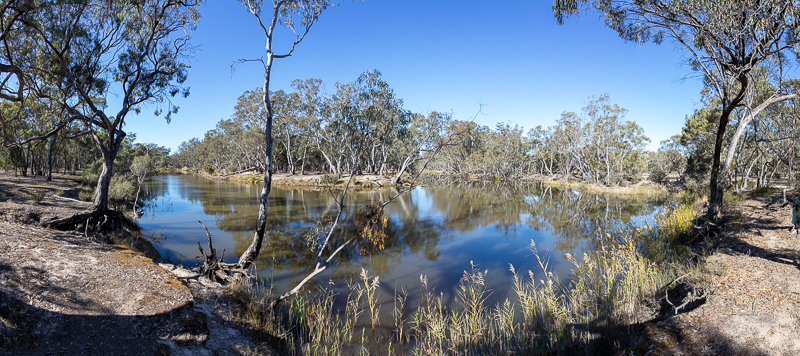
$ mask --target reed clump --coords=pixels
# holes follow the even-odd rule
[[[573,268],[569,281],[564,281],[552,273],[547,258],[541,257],[532,241],[531,248],[541,271],[519,271],[510,265],[514,293],[496,305],[487,305],[487,298],[493,291],[486,289],[486,275],[507,272],[482,270],[473,264],[463,274],[455,292],[455,303],[448,305],[443,294],[430,287],[426,276],[420,276],[421,291],[417,303],[410,303],[405,288],[396,293],[390,309],[391,325],[381,325],[381,304],[377,302],[380,281],[362,269],[356,281],[349,283],[344,309],[334,307],[336,296],[331,288],[322,288],[319,292],[299,294],[273,313],[265,313],[259,306],[272,294],[268,287],[247,287],[240,298],[254,306],[245,308],[244,320],[268,337],[276,351],[287,354],[316,355],[410,353],[422,355],[564,354],[605,352],[623,347],[629,325],[650,320],[658,314],[655,308],[656,294],[677,277],[697,269],[689,263],[687,242],[700,202],[695,199],[685,199],[682,203],[658,215],[654,224],[636,227],[614,234],[598,234],[595,250],[584,252],[582,256],[564,255]]]

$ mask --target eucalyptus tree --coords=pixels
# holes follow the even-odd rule
[[[291,86],[300,97],[300,116],[298,120],[298,131],[302,141],[303,148],[303,152],[301,160],[301,174],[305,174],[306,161],[308,151],[315,139],[315,134],[318,130],[317,124],[319,116],[321,113],[324,97],[324,86],[322,80],[314,78],[310,78],[305,80],[296,79],[292,81]]]
[[[452,114],[448,113],[432,112],[426,116],[421,114],[413,115],[410,121],[408,129],[408,134],[395,147],[400,158],[400,163],[394,181],[398,185],[402,176],[407,170],[419,161],[425,159],[425,154],[432,154],[439,151],[447,144],[456,136],[450,136],[452,139],[444,139],[448,136],[444,133],[445,128],[449,126],[452,121]]]
[[[277,0],[267,3],[261,0],[239,0],[244,6],[255,18],[263,32],[265,43],[265,56],[258,59],[244,59],[239,61],[255,61],[262,64],[264,71],[262,91],[262,104],[266,112],[265,129],[265,152],[266,160],[264,177],[262,189],[259,199],[259,212],[256,223],[256,227],[250,245],[240,257],[236,265],[227,270],[237,273],[247,274],[247,270],[260,252],[264,235],[268,210],[268,198],[271,188],[273,169],[273,110],[270,95],[270,77],[274,60],[291,56],[297,45],[301,43],[310,30],[317,22],[322,12],[335,3],[330,0]],[[274,37],[275,31],[278,26],[282,26],[292,31],[295,35],[288,50],[284,52],[276,52]],[[214,261],[215,268],[207,268],[204,273],[216,280],[220,278],[227,278],[227,271],[222,271],[223,266]]]
[[[185,96],[189,94],[188,88],[182,86],[187,77],[187,57],[194,50],[188,41],[199,17],[198,9],[199,1],[173,0],[100,1],[60,2],[49,4],[46,9],[23,21],[36,37],[38,55],[50,59],[52,66],[37,69],[60,86],[70,88],[73,95],[66,97],[52,97],[71,118],[80,121],[91,136],[102,156],[102,170],[99,176],[92,211],[44,223],[49,225],[74,223],[106,213],[108,209],[108,193],[115,159],[126,134],[122,128],[131,113],[139,114],[144,107],[156,104],[155,115],[165,114],[168,123],[178,109],[169,98],[179,94]],[[113,112],[105,112],[110,108],[106,98],[113,93],[118,94],[117,107]]]
[[[728,177],[734,157],[739,146],[739,140],[746,127],[766,109],[771,106],[797,97],[795,90],[796,80],[783,78],[783,63],[785,59],[779,54],[750,71],[750,83],[742,101],[742,107],[739,113],[736,128],[731,138],[722,167],[720,176],[724,179]],[[773,62],[775,66],[767,67],[768,62]]]
[[[719,118],[715,139],[710,181],[711,196],[707,216],[712,219],[720,219],[724,184],[721,180],[721,158],[725,136],[732,112],[741,105],[750,82],[749,74],[758,64],[776,54],[797,49],[797,39],[800,35],[800,6],[793,2],[778,0],[710,1],[660,0],[648,1],[628,0],[597,0],[591,2],[592,6],[601,12],[605,18],[605,24],[617,32],[624,40],[639,43],[651,42],[662,43],[665,38],[671,39],[686,50],[693,68],[701,73],[712,88],[720,106]],[[578,12],[589,0],[555,0],[553,4],[554,13],[560,23],[565,17]]]

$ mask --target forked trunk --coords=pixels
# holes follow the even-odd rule
[[[723,101],[723,106],[714,147],[714,153],[710,181],[710,191],[709,206],[707,214],[708,218],[715,221],[720,219],[722,215],[722,208],[724,189],[724,177],[721,177],[721,156],[725,133],[730,119],[730,115],[743,99],[748,84],[748,80],[746,74],[742,74],[737,78],[740,83],[740,90],[736,97],[727,104]]]

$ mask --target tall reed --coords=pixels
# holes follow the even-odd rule
[[[251,325],[282,341],[274,343],[277,351],[287,354],[319,355],[412,353],[418,355],[465,355],[595,353],[623,340],[627,326],[652,318],[656,313],[649,305],[656,292],[688,267],[682,257],[688,249],[684,246],[699,204],[689,200],[656,216],[654,223],[614,234],[598,234],[597,249],[583,253],[581,257],[564,254],[574,268],[567,284],[551,272],[546,258],[542,258],[532,241],[531,246],[543,276],[537,280],[533,271],[521,272],[510,266],[515,293],[493,307],[485,303],[491,291],[486,288],[487,270],[481,270],[471,262],[456,288],[454,306],[448,306],[442,293],[429,286],[427,276],[420,276],[421,289],[417,304],[411,306],[405,289],[395,293],[388,333],[381,332],[380,305],[377,301],[379,281],[362,269],[357,281],[350,283],[344,311],[334,308],[335,295],[331,288],[323,288],[321,292],[300,294],[284,305],[268,320],[257,306],[270,294],[267,286],[248,291],[255,306],[246,311],[254,321]]]

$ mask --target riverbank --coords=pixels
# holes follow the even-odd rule
[[[797,355],[800,350],[800,256],[800,236],[790,232],[791,212],[790,207],[782,207],[782,194],[778,192],[764,195],[749,195],[746,200],[726,210],[726,229],[715,239],[703,269],[707,272],[693,289],[694,297],[703,297],[677,315],[667,319],[643,324],[641,338],[634,349],[639,354],[666,355],[682,354],[705,355]],[[678,300],[672,299],[676,307],[680,305]]]
[[[268,353],[266,347],[248,338],[243,330],[235,328],[230,305],[225,300],[226,290],[188,278],[194,274],[165,263],[157,264],[143,253],[125,246],[99,242],[89,233],[41,228],[37,222],[87,209],[91,204],[65,197],[79,191],[77,177],[56,175],[51,183],[41,179],[0,175],[0,309],[0,355],[72,355],[76,354],[159,355],[184,355],[207,354],[236,355]]]
[[[680,184],[673,182],[667,185],[659,184],[644,180],[629,186],[607,186],[574,181],[565,181],[556,176],[546,176],[538,175],[516,180],[497,181],[493,183],[535,182],[556,187],[566,187],[594,193],[621,195],[665,195],[680,189]],[[345,175],[339,178],[331,174],[320,172],[302,174],[294,174],[283,172],[273,174],[273,185],[289,187],[334,187],[341,188],[347,183],[349,176]],[[210,179],[217,179],[254,184],[263,184],[263,175],[258,173],[220,174],[211,174],[204,172],[196,172],[187,168],[162,170],[159,174],[197,174]],[[385,175],[366,174],[354,176],[350,188],[374,189],[383,187],[394,186],[395,175]],[[455,179],[440,172],[426,171],[427,178],[423,175],[416,184],[434,181],[461,182],[488,182],[492,180],[482,180],[477,177],[471,177],[467,179]],[[407,185],[410,177],[406,175],[402,181]]]

